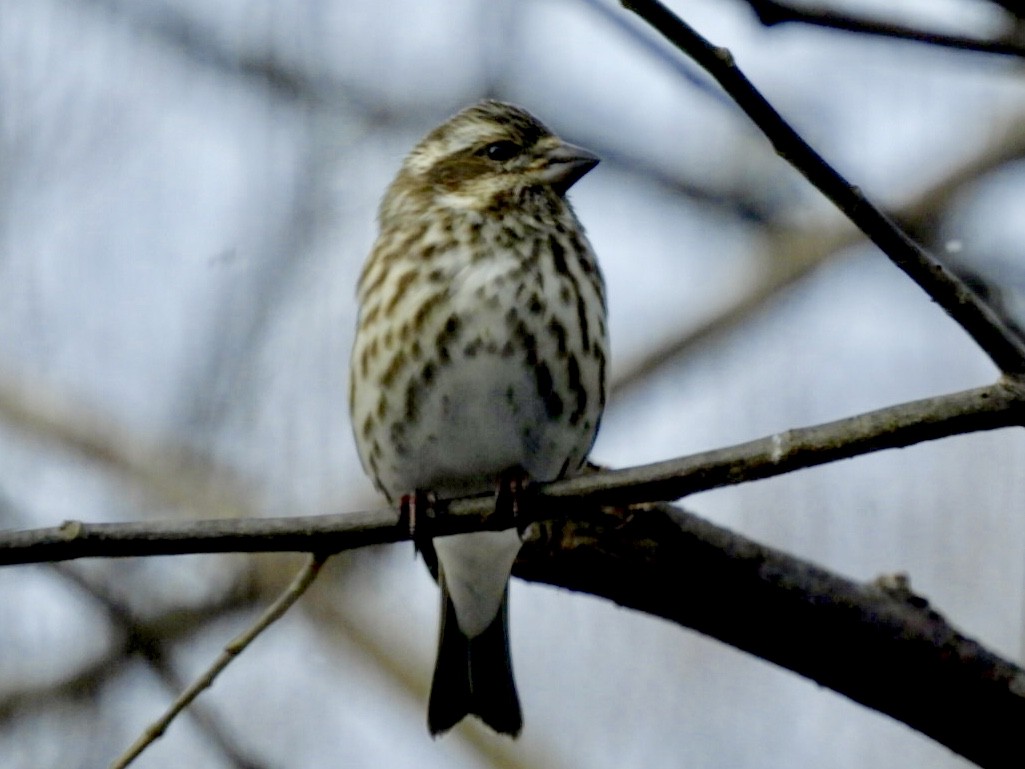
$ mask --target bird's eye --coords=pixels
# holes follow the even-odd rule
[[[485,146],[480,152],[492,161],[502,162],[511,159],[520,153],[521,147],[514,142],[506,140],[493,142]]]

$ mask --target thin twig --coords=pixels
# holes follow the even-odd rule
[[[111,764],[110,769],[123,769],[133,762],[148,746],[161,737],[177,715],[187,707],[202,691],[211,686],[216,678],[255,638],[280,617],[299,599],[316,577],[329,555],[313,553],[307,563],[281,595],[275,600],[252,626],[229,642],[214,663],[181,694],[161,717],[151,724],[129,748]]]
[[[767,27],[788,23],[801,23],[835,30],[922,43],[945,48],[972,52],[1025,57],[1025,46],[1010,40],[991,40],[926,31],[905,25],[840,12],[830,9],[808,6],[798,7],[771,0],[746,0],[761,23]]]
[[[702,491],[778,475],[884,449],[904,447],[948,436],[1023,424],[1025,420],[1025,385],[1015,380],[1003,380],[989,386],[906,403],[815,426],[790,430],[738,445],[642,466],[594,473],[538,486],[537,516],[585,504],[629,504],[673,500]],[[386,509],[297,518],[242,519],[96,524],[71,521],[59,527],[0,533],[0,564],[44,562],[89,557],[113,557],[225,552],[335,552],[370,545],[409,540],[409,528],[398,522],[396,510]],[[436,535],[510,527],[515,523],[495,514],[490,495],[437,502],[438,517],[431,525]]]
[[[783,118],[737,67],[730,52],[707,41],[657,0],[622,0],[623,6],[641,17],[705,69],[735,101],[771,142],[777,153],[801,173],[842,211],[900,268],[945,310],[976,341],[1004,374],[1025,375],[1025,345],[967,285],[914,241],[821,157]]]

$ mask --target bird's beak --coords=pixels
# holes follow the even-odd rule
[[[545,154],[546,162],[539,175],[542,181],[552,186],[559,195],[564,195],[569,188],[599,163],[599,158],[589,151],[577,146],[566,143],[560,143]]]

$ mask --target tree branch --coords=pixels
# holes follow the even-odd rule
[[[767,27],[788,23],[801,23],[835,30],[916,42],[952,49],[974,52],[1025,57],[1025,46],[1011,40],[991,40],[924,31],[905,25],[844,13],[821,7],[797,7],[772,0],[746,0],[762,24]]]
[[[1003,380],[989,386],[897,405],[812,427],[794,429],[730,447],[632,468],[592,473],[540,486],[536,514],[539,519],[582,504],[625,505],[678,499],[689,494],[778,475],[887,448],[897,448],[962,433],[1019,425],[1025,422],[1025,386],[1015,380]],[[57,527],[0,533],[0,565],[67,560],[88,557],[118,557],[223,552],[332,552],[410,539],[408,528],[399,522],[395,510],[384,509],[341,514],[290,518],[230,519],[96,524],[70,521]],[[515,523],[493,514],[493,501],[489,495],[437,502],[432,531],[437,535],[510,527]]]
[[[715,79],[768,138],[778,154],[790,163],[842,211],[901,269],[943,308],[975,341],[1004,373],[1025,376],[1025,344],[1006,328],[998,316],[959,278],[916,243],[810,147],[741,72],[727,49],[714,46],[656,0],[622,0],[622,5],[649,23],[681,51],[691,57]]]
[[[898,405],[830,423],[792,430],[728,448],[641,467],[594,473],[539,487],[537,538],[526,547],[517,569],[521,576],[592,593],[684,624],[789,668],[909,724],[984,766],[1008,767],[1008,745],[1025,710],[1025,673],[953,630],[919,599],[861,586],[662,505],[636,505],[779,474],[877,450],[905,446],[954,434],[1021,424],[1025,419],[1025,384],[1004,379],[990,386]],[[391,509],[351,514],[293,518],[114,524],[67,523],[57,528],[0,534],[0,563],[22,563],[86,557],[166,554],[192,552],[296,550],[324,554],[360,546],[409,539],[409,533]],[[439,503],[432,531],[438,535],[513,525],[494,513],[492,498],[484,496]],[[694,585],[695,590],[668,592],[667,585]]]
[[[1013,769],[1021,765],[1020,736],[1025,717],[1025,672],[954,629],[924,599],[911,593],[902,577],[870,584],[858,584],[801,560],[746,539],[666,504],[639,512],[627,511],[624,517],[546,523],[543,537],[525,547],[514,572],[520,577],[606,597],[618,604],[662,617],[709,635],[813,680],[867,706],[898,719],[984,767]]]

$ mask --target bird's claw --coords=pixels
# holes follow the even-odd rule
[[[436,496],[433,492],[417,489],[411,494],[403,495],[400,502],[400,523],[405,522],[414,545],[414,553],[424,553],[432,549],[428,547],[433,536],[432,532],[435,515]]]
[[[521,539],[525,539],[527,529],[533,521],[529,513],[532,507],[532,501],[537,495],[537,487],[525,470],[517,467],[502,474],[499,479],[496,497],[495,511],[497,515],[513,521]]]

